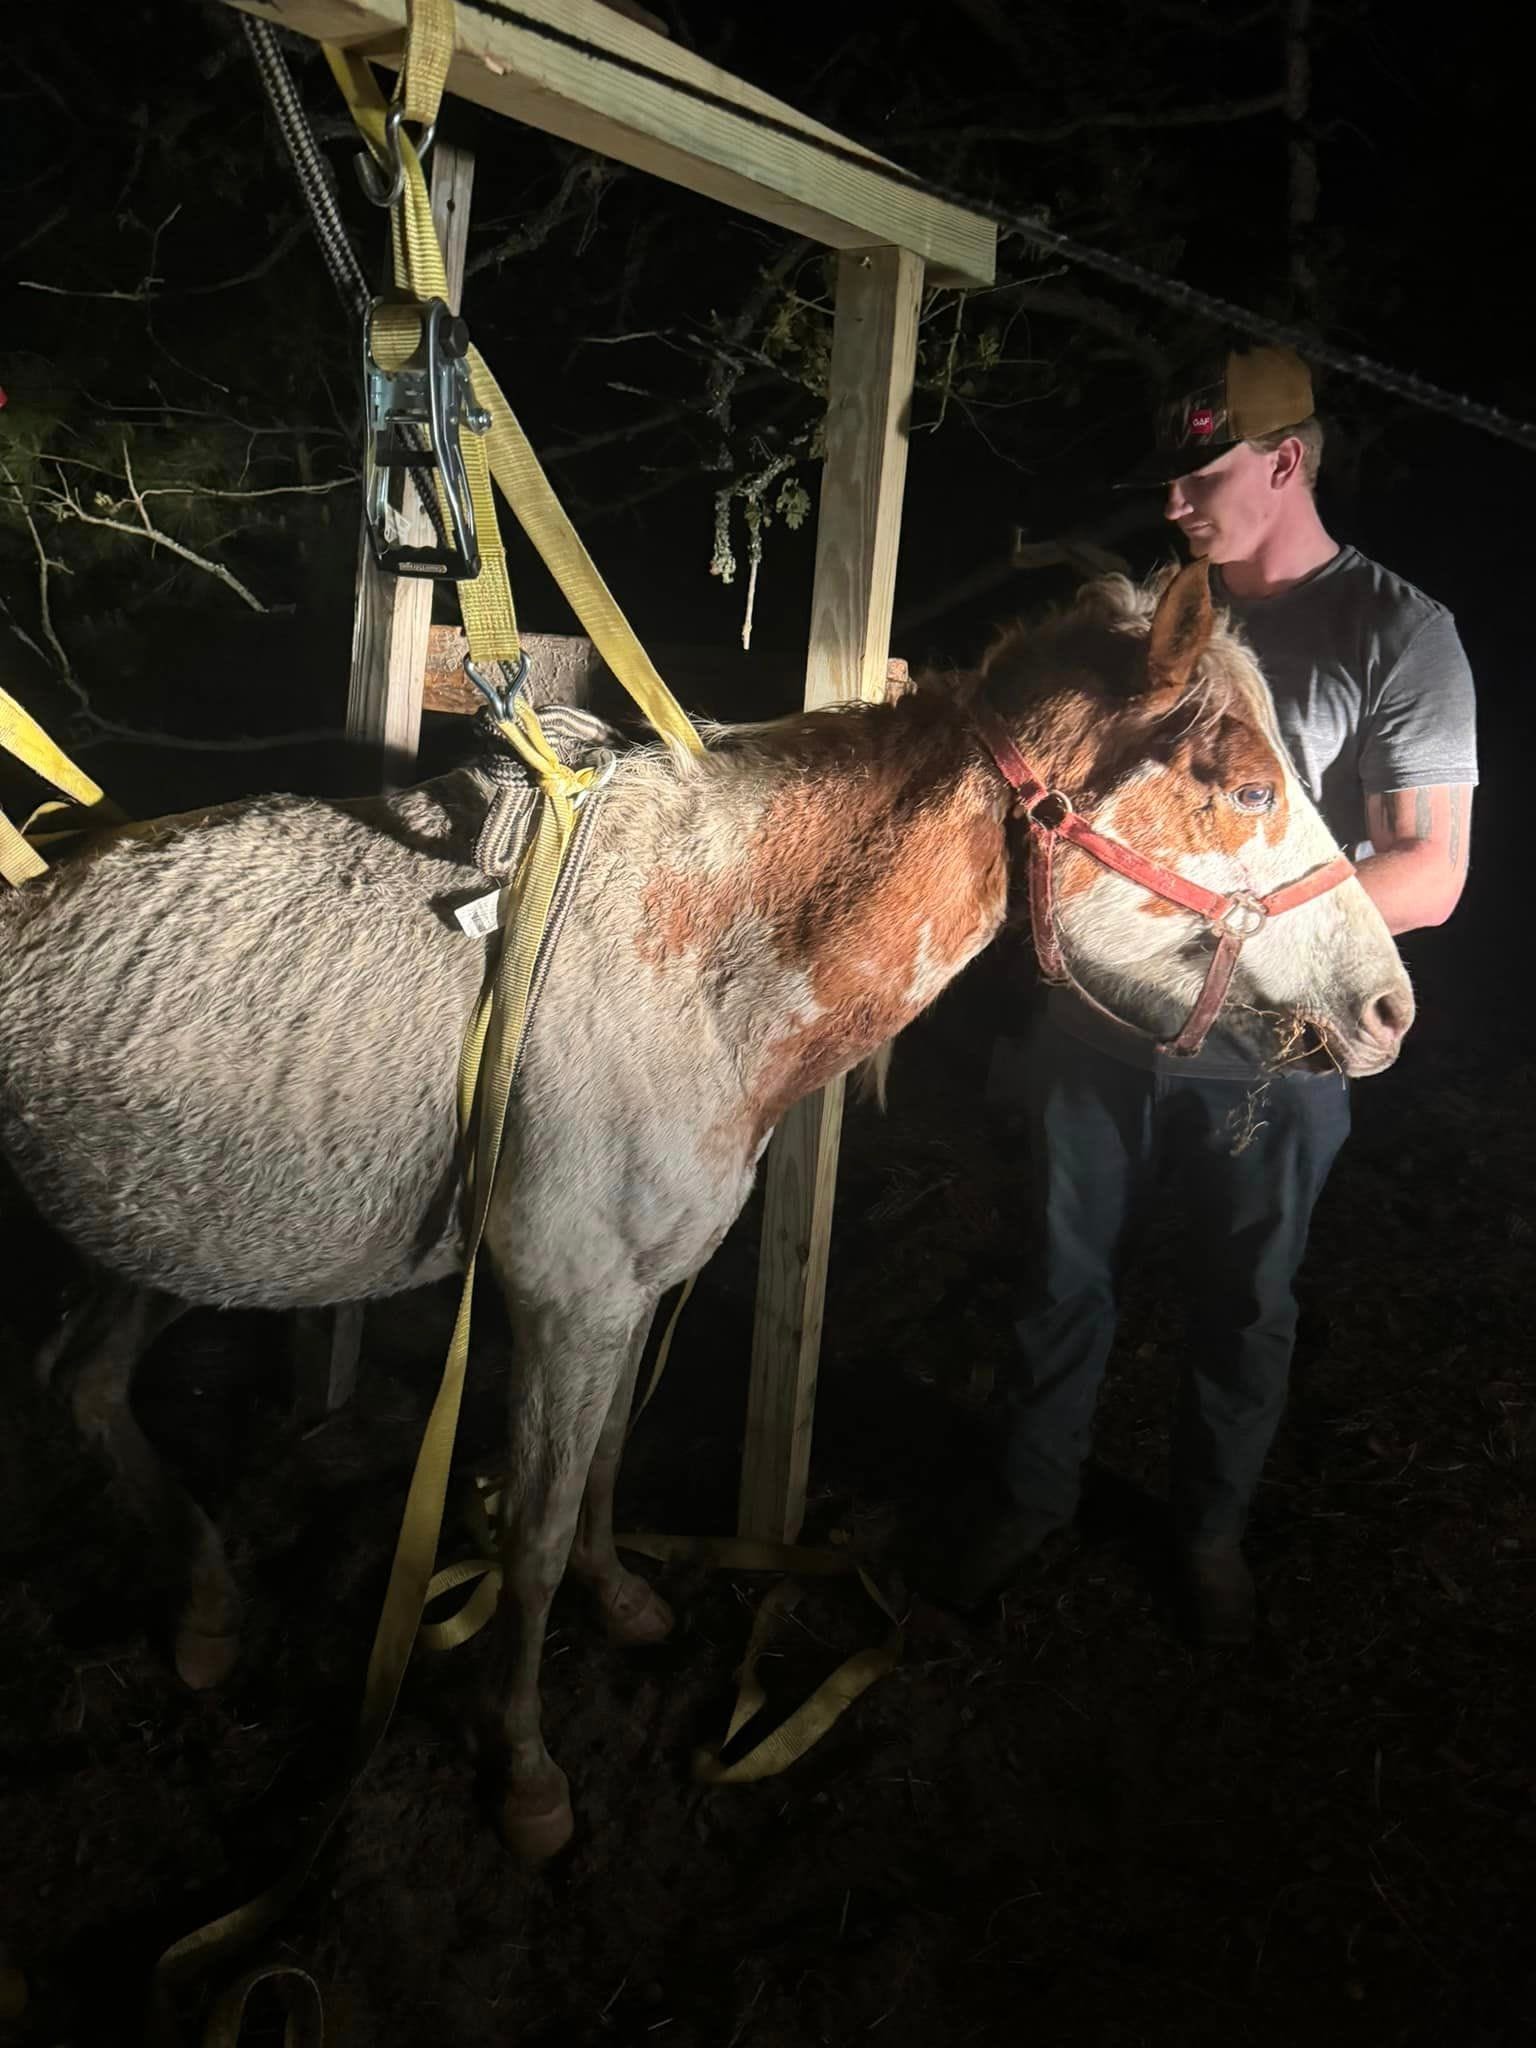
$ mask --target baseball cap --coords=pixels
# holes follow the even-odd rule
[[[1303,359],[1288,347],[1264,345],[1212,353],[1185,365],[1169,382],[1156,410],[1154,448],[1122,479],[1119,487],[1160,486],[1209,466],[1235,445],[1296,425],[1311,417],[1315,408],[1311,374]]]

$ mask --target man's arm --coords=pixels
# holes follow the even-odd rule
[[[1466,882],[1469,850],[1472,796],[1471,784],[1445,784],[1397,790],[1366,797],[1366,814],[1373,853],[1359,863],[1358,876],[1394,935],[1445,922],[1456,906]]]

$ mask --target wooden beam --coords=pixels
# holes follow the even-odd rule
[[[590,640],[582,636],[523,632],[522,649],[528,655],[536,701],[590,706],[598,683],[609,681],[609,672]],[[687,703],[697,703],[711,715],[727,716],[724,698],[739,675],[742,656],[738,649],[653,645],[649,650],[661,673]],[[468,645],[461,627],[436,623],[430,629],[422,687],[422,708],[425,712],[457,716],[476,715],[486,701],[462,671]],[[803,684],[804,665],[783,657],[753,653],[750,657],[752,690],[783,702]],[[886,694],[898,694],[911,683],[906,661],[892,657],[886,668]]]
[[[891,248],[844,254],[839,261],[806,693],[807,707],[857,694],[884,696],[923,268],[906,249]],[[803,1520],[842,1114],[842,1079],[788,1113],[773,1137],[765,1164],[764,1215],[739,1513],[741,1532],[793,1542]]]
[[[370,777],[386,790],[412,781],[418,751],[424,676],[431,632],[432,582],[425,578],[394,578],[378,571],[365,530],[361,533],[346,730],[371,755]],[[296,1409],[305,1419],[317,1419],[343,1406],[355,1388],[362,1342],[364,1310],[362,1303],[343,1303],[332,1309],[298,1311],[293,1348]],[[443,145],[432,153],[430,190],[433,216],[443,250],[451,308],[458,311],[465,264],[474,167],[472,154]],[[405,540],[419,545],[430,539],[431,525],[408,485]]]
[[[897,245],[924,258],[934,283],[984,285],[994,280],[996,229],[976,214],[909,192],[886,176],[887,161],[860,148],[868,167],[850,165],[813,148],[811,138],[857,145],[597,0],[518,0],[519,15],[709,93],[727,106],[709,104],[469,5],[457,9],[457,51],[448,75],[448,90],[505,115],[728,204],[836,249]],[[318,39],[358,47],[385,63],[398,59],[407,0],[229,0],[247,12]],[[756,111],[797,129],[794,137],[766,131],[743,117]]]

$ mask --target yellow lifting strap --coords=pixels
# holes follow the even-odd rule
[[[725,1736],[718,1747],[701,1747],[695,1754],[692,1773],[697,1783],[717,1786],[747,1783],[780,1773],[806,1753],[874,1682],[895,1668],[902,1654],[904,1627],[871,1576],[846,1547],[817,1548],[754,1538],[711,1538],[633,1533],[616,1536],[617,1546],[663,1562],[751,1572],[786,1572],[814,1578],[855,1577],[892,1626],[883,1644],[846,1657],[791,1714],[729,1765],[721,1755],[767,1703],[757,1669],[777,1621],[794,1610],[802,1591],[794,1577],[783,1579],[763,1597],[737,1677],[738,1693]],[[464,1507],[478,1554],[437,1571],[428,1590],[429,1603],[467,1586],[474,1588],[461,1606],[439,1621],[423,1621],[418,1635],[423,1648],[443,1652],[468,1640],[490,1622],[499,1600],[503,1573],[494,1530],[503,1484],[497,1479],[481,1479],[468,1490]]]
[[[704,747],[693,725],[651,662],[562,508],[504,394],[475,347],[467,356],[475,397],[492,422],[482,437],[464,427],[460,439],[480,541],[482,568],[477,579],[457,585],[471,657],[476,663],[516,660],[520,647],[494,504],[485,475],[488,469],[608,666],[658,733],[697,754]],[[410,137],[398,137],[405,176],[401,201],[392,214],[395,284],[418,302],[447,297],[446,274],[421,165]],[[453,44],[453,0],[412,0],[403,79],[416,96],[407,118],[433,121]],[[352,51],[325,45],[325,54],[363,139],[378,158],[386,157],[389,108],[367,61]],[[526,737],[549,771],[557,767],[534,718]],[[417,61],[417,36],[428,37],[429,62]]]
[[[30,714],[4,690],[0,688],[0,746],[69,799],[70,804],[93,814],[96,822],[105,823],[120,819],[122,815],[90,777],[70,760]],[[51,800],[37,807],[20,829],[0,810],[0,877],[14,888],[46,871],[46,865],[30,841],[33,829],[40,819],[69,807]]]

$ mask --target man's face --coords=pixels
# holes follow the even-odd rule
[[[1280,514],[1284,497],[1281,478],[1286,468],[1275,453],[1266,454],[1242,442],[1202,470],[1174,480],[1168,487],[1164,515],[1180,529],[1194,558],[1206,557],[1216,564],[1252,559]]]

